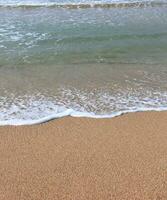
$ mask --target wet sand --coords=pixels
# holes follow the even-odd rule
[[[12,127],[0,127],[0,200],[83,200],[110,200],[108,199],[117,200],[158,200],[167,199],[167,112],[145,112],[143,113],[133,113],[110,119],[100,119],[74,118],[68,117],[56,120],[43,124],[34,126]]]

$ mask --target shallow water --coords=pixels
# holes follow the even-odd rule
[[[0,7],[0,124],[25,124],[38,123],[52,118],[66,115],[100,117],[111,117],[126,112],[141,110],[159,110],[167,108],[167,81],[166,77],[167,71],[167,8],[164,0],[162,5],[156,4],[156,6],[148,5],[148,0],[144,7],[137,6],[113,7],[107,8],[101,7],[82,8],[74,9],[42,6],[33,8],[20,7],[23,1],[17,1],[11,6],[12,1],[4,1],[0,0],[0,5],[10,5],[11,7]],[[119,5],[120,1],[103,1],[62,1],[61,3],[67,4],[80,3],[111,3],[115,2]],[[38,5],[46,4],[46,1],[38,1]],[[26,1],[27,5],[32,5],[33,1]],[[52,3],[56,4],[59,2],[53,1],[49,1],[49,5]],[[133,3],[133,1],[121,1]]]

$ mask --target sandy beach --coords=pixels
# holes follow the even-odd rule
[[[0,200],[167,200],[167,0],[0,0]]]
[[[145,112],[143,113],[133,113],[110,119],[100,119],[74,118],[68,117],[52,121],[44,124],[33,126],[11,127],[0,127],[0,200],[59,200],[92,200],[101,199],[106,200],[110,199],[129,200],[158,200],[167,199],[167,112]]]

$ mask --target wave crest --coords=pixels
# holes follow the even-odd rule
[[[148,7],[163,6],[167,6],[167,2],[165,1],[136,1],[134,2],[120,2],[102,3],[104,2],[96,3],[98,2],[92,3],[94,2],[90,3],[69,3],[46,3],[32,4],[34,3],[28,4],[21,3],[15,4],[0,4],[0,8],[21,8],[25,9],[36,8],[40,8],[44,7],[49,8],[61,8],[72,9],[76,9],[97,8],[122,8],[139,7]]]

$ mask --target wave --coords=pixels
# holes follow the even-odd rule
[[[69,116],[74,117],[90,118],[97,119],[108,119],[120,116],[124,114],[139,112],[152,111],[160,112],[161,111],[167,111],[167,107],[161,107],[157,108],[151,107],[153,108],[149,108],[145,107],[147,108],[141,108],[129,110],[120,111],[111,113],[112,114],[104,115],[97,115],[92,113],[75,111],[76,110],[70,109],[68,109],[60,113],[53,114],[46,117],[40,118],[42,119],[30,120],[10,120],[0,121],[0,126],[14,126],[31,125],[36,125],[48,122],[52,120],[60,118]]]
[[[167,6],[167,2],[165,1],[135,1],[131,2],[127,1],[123,1],[121,2],[115,1],[115,2],[108,3],[110,2],[90,2],[68,3],[31,3],[27,4],[23,3],[16,3],[18,4],[9,3],[1,4],[0,2],[0,8],[21,8],[25,9],[34,8],[40,8],[44,7],[49,8],[61,8],[74,9],[83,8],[81,9],[88,8],[121,8],[140,7],[146,7],[151,6],[149,7],[162,6]]]

